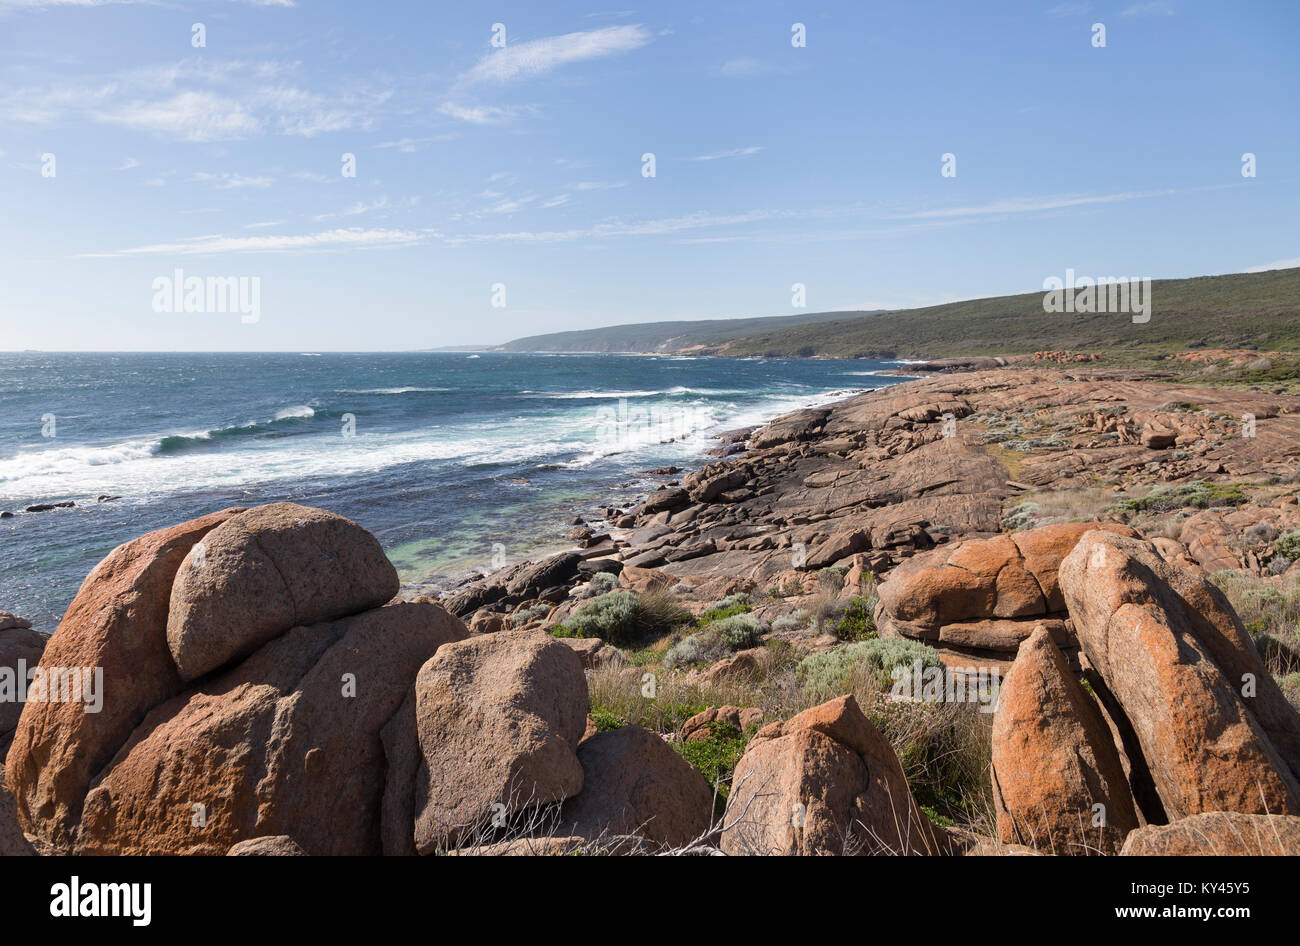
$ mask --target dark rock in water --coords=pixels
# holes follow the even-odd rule
[[[57,508],[71,508],[75,506],[75,501],[70,500],[54,503],[34,504],[25,508],[24,512],[35,513],[50,511]]]
[[[676,466],[667,466],[647,471],[649,475],[663,476],[672,475],[681,472],[681,468]]]
[[[0,511],[0,519],[9,518],[15,517],[13,512],[7,511]]]
[[[591,537],[593,533],[591,529],[584,525],[578,526],[572,529],[567,533],[566,538],[571,541],[580,542]]]
[[[101,503],[113,501],[122,498],[118,495],[108,495],[106,494],[97,496],[97,503]]]

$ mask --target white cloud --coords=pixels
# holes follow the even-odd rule
[[[426,237],[422,231],[348,228],[299,235],[245,236],[206,235],[166,244],[157,244],[105,252],[78,254],[83,258],[107,258],[138,255],[200,255],[239,252],[274,252],[297,251],[302,252],[337,249],[402,246],[422,243]]]
[[[600,182],[589,181],[576,183],[573,188],[579,191],[589,191],[621,188],[626,186],[626,182]]]
[[[1300,256],[1295,258],[1278,260],[1274,262],[1247,268],[1244,272],[1250,273],[1254,273],[1300,267]]]
[[[722,159],[746,157],[751,156],[766,149],[762,146],[750,146],[709,154],[696,156],[687,158],[686,160],[697,161],[710,161]]]
[[[122,165],[114,170],[121,171],[130,170],[141,166],[141,162],[133,157],[128,156],[124,159]]]
[[[640,25],[610,26],[610,27],[543,38],[510,45],[487,54],[459,80],[462,85],[483,83],[502,84],[543,75],[563,65],[626,53],[646,45],[651,41],[651,34]]]

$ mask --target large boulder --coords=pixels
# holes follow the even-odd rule
[[[1013,653],[1039,623],[1044,623],[1062,646],[1071,644],[1057,573],[1060,563],[1084,533],[1098,528],[1133,536],[1130,528],[1118,524],[1068,523],[1046,526],[1023,532],[953,543],[916,555],[892,571],[880,586],[875,622],[883,634],[899,635],[961,649]]]
[[[9,856],[33,856],[35,852],[32,846],[23,833],[18,822],[14,798],[7,785],[4,765],[0,765],[0,857]]]
[[[584,774],[582,790],[563,804],[559,834],[595,840],[635,835],[658,847],[678,848],[705,837],[711,824],[714,793],[702,775],[658,735],[635,725],[595,734],[581,743],[576,753]]]
[[[285,835],[275,835],[249,839],[233,845],[227,853],[227,856],[305,856],[306,852],[291,838]]]
[[[94,668],[102,673],[103,690],[110,695],[97,713],[87,713],[84,705],[71,702],[28,702],[17,725],[5,764],[21,827],[55,850],[68,851],[74,842],[83,802],[93,777],[104,768],[150,709],[177,694],[185,687],[168,650],[166,630],[173,579],[183,559],[197,542],[243,509],[233,508],[148,534],[117,547],[90,572],[44,650],[40,665],[58,668]]]
[[[414,801],[414,843],[422,855],[469,840],[473,844],[481,833],[503,825],[512,815],[569,798],[583,789],[583,770],[575,752],[584,733],[589,694],[581,660],[572,648],[538,630],[474,637],[443,647],[420,669],[415,686],[415,718],[421,757]]]
[[[7,612],[0,611],[0,765],[6,755],[24,705],[25,688],[22,683],[30,678],[30,671],[37,666],[49,639],[48,635],[32,629],[30,623]]]
[[[1300,856],[1300,817],[1284,815],[1246,814],[1235,812],[1208,812],[1182,819],[1166,825],[1154,825],[1140,828],[1129,835],[1120,853],[1124,856]]]
[[[1060,582],[1082,649],[1095,675],[1100,697],[1114,704],[1116,722],[1129,731],[1154,784],[1165,817],[1171,821],[1215,810],[1259,814],[1300,814],[1300,784],[1295,767],[1300,766],[1300,721],[1263,665],[1257,650],[1222,593],[1205,579],[1165,563],[1152,543],[1096,530],[1085,535],[1061,565]]]
[[[375,538],[358,524],[332,513],[291,503],[274,503],[239,513],[212,530],[178,570],[171,592],[166,642],[182,677],[189,682],[249,653],[291,627],[329,621],[381,606],[393,598],[399,589],[398,575]]]
[[[264,646],[244,662],[154,708],[100,775],[86,797],[76,851],[87,854],[225,854],[236,842],[266,835],[289,835],[310,855],[369,855],[381,853],[380,817],[387,763],[380,731],[401,705],[419,669],[439,648],[467,635],[463,624],[434,604],[400,603],[334,621],[295,627]]]
[[[769,724],[754,736],[734,773],[720,845],[725,854],[771,855],[937,853],[940,843],[930,822],[918,809],[892,747],[863,714],[852,696],[845,696],[806,711],[785,722]]]
[[[1117,750],[1099,709],[1071,672],[1064,657],[1045,628],[1039,627],[1019,648],[1017,658],[1001,685],[992,730],[992,777],[999,839],[1006,844],[1021,844],[1054,854],[1116,854],[1128,832],[1139,826],[1135,806]]]

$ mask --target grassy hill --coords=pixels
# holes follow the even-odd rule
[[[770,317],[641,323],[539,335],[517,339],[500,346],[500,350],[520,352],[591,352],[610,353],[635,352],[639,353],[692,351],[704,347],[721,346],[740,335],[801,327],[821,322],[836,321],[872,314],[864,311],[841,311]]]
[[[1069,349],[1124,352],[1145,358],[1190,348],[1255,348],[1275,351],[1300,349],[1300,268],[1267,272],[1153,281],[1151,291],[1152,311],[1149,323],[1135,324],[1124,314],[1055,314],[1043,312],[1043,292],[957,302],[917,309],[870,313],[841,312],[767,318],[642,324],[536,336],[507,343],[506,351],[595,351],[684,352],[720,355],[937,357],[1020,353],[1048,349]]]

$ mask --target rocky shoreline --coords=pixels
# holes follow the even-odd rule
[[[54,853],[898,853],[935,854],[1300,853],[1300,408],[1300,397],[1192,385],[1160,372],[1118,369],[1067,353],[936,366],[941,372],[723,435],[714,461],[690,472],[664,468],[661,485],[637,503],[573,525],[574,549],[472,578],[439,599],[398,600],[396,575],[369,533],[340,516],[291,504],[228,510],[128,542],[95,568],[49,641],[13,615],[0,622],[0,669],[28,665],[102,669],[109,699],[101,713],[33,697],[0,720],[6,790],[0,793],[0,851]]]

